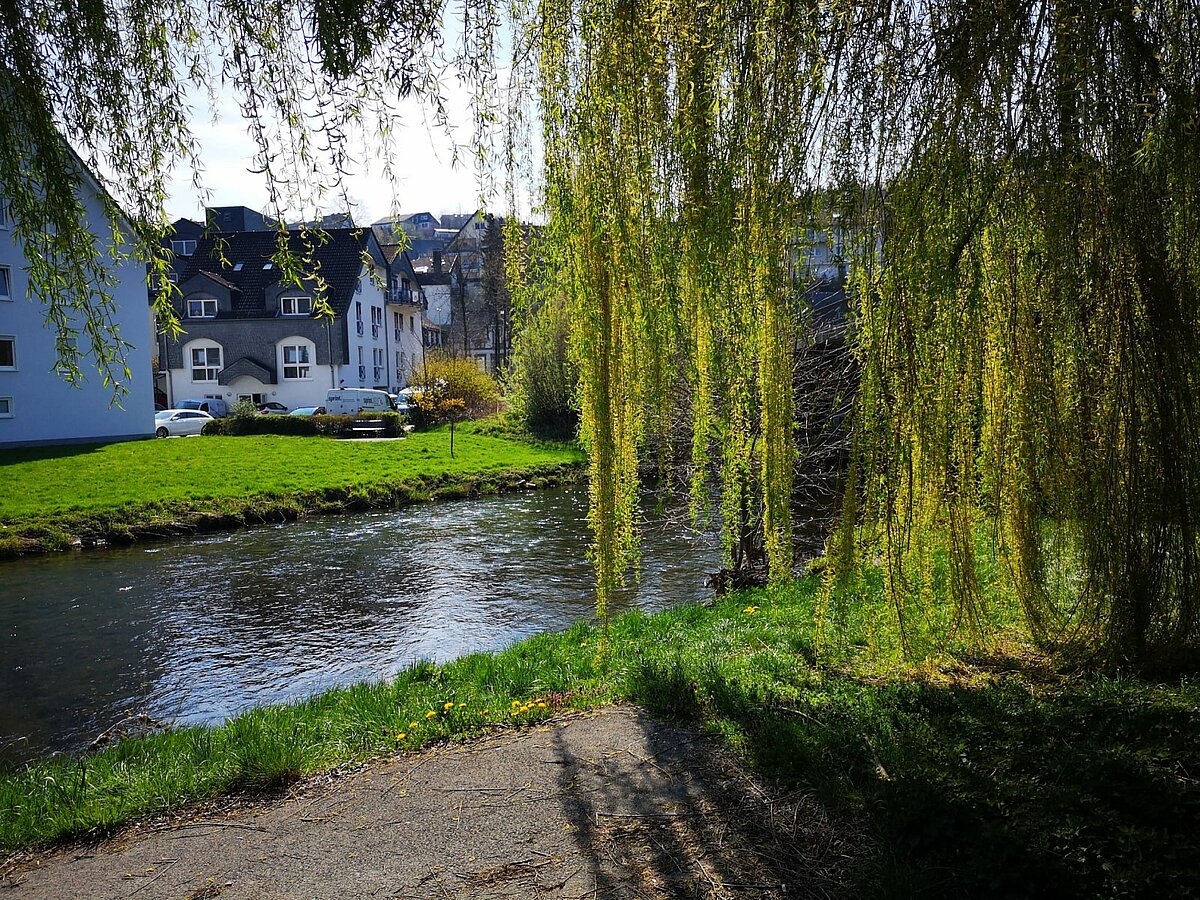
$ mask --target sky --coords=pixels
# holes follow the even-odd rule
[[[496,197],[482,198],[469,149],[462,152],[458,168],[452,167],[453,141],[438,127],[427,123],[422,107],[415,99],[401,105],[404,127],[397,140],[399,184],[394,211],[392,188],[377,166],[371,167],[369,150],[358,140],[353,146],[357,164],[347,182],[349,199],[358,206],[354,214],[359,225],[373,222],[399,212],[466,213],[482,205],[495,209]],[[191,171],[174,172],[166,209],[171,220],[182,217],[202,219],[202,206],[244,206],[263,211],[269,203],[266,176],[251,171],[255,146],[231,94],[218,91],[215,121],[206,101],[194,102],[198,114],[191,129],[201,149],[203,187],[211,194],[206,200],[199,196],[191,182]],[[448,108],[455,127],[455,140],[464,146],[471,136],[467,93],[453,84],[446,92]]]

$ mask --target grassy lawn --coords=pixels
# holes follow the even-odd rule
[[[520,470],[583,459],[579,451],[474,434],[460,427],[456,434],[454,459],[449,457],[449,437],[445,429],[413,433],[403,440],[372,442],[289,436],[202,437],[121,443],[95,447],[61,447],[0,451],[0,522],[57,512],[90,512],[129,504],[245,497],[252,494],[281,495],[362,484],[412,480],[422,476]]]
[[[535,443],[480,433],[469,425],[457,427],[454,458],[449,455],[449,432],[445,429],[414,433],[399,441],[349,441],[320,437],[264,436],[180,438],[85,447],[59,447],[0,451],[0,555],[65,547],[75,539],[129,541],[149,536],[236,527],[257,522],[294,518],[299,515],[391,506],[422,499],[502,489],[528,478],[560,478],[583,462],[583,454],[575,447]]]
[[[984,658],[947,654],[915,666],[869,642],[856,623],[842,629],[834,654],[816,661],[813,578],[785,592],[744,594],[707,606],[688,606],[653,615],[630,613],[614,620],[608,633],[587,624],[534,638],[494,655],[473,655],[442,666],[420,665],[392,682],[337,690],[297,705],[252,710],[216,729],[188,729],[125,742],[86,761],[57,761],[0,777],[0,847],[14,849],[107,828],[121,821],[231,791],[264,789],[351,759],[407,750],[614,701],[636,701],[662,716],[693,723],[721,736],[730,749],[782,791],[810,792],[834,820],[852,821],[869,843],[843,896],[975,896],[1006,897],[1195,896],[1200,885],[1200,686],[1193,681],[1152,682],[1123,678],[1062,676],[1014,642]]]

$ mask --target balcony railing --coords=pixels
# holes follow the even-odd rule
[[[398,303],[410,303],[414,302],[414,291],[410,288],[393,288],[391,291],[390,301]]]
[[[374,374],[374,382],[378,384],[381,381],[382,377],[383,368],[379,366],[375,366],[373,374]]]
[[[358,335],[363,335],[365,330],[364,328],[364,324],[361,320],[356,323]]]
[[[378,340],[380,333],[381,325],[372,323],[372,337]]]
[[[394,331],[394,340],[398,342],[398,341],[402,340],[403,330],[397,327]]]
[[[358,368],[358,373],[360,382],[365,381],[366,379],[366,366],[361,364]]]

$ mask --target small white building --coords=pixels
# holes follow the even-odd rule
[[[127,342],[123,358],[131,375],[117,396],[112,386],[104,386],[81,342],[83,382],[72,386],[59,373],[54,330],[45,323],[45,308],[38,298],[31,295],[24,244],[15,235],[5,202],[0,196],[0,447],[65,443],[103,443],[152,437],[154,429],[153,362],[155,342],[147,309],[146,263],[134,260],[113,261],[110,267],[114,282],[106,287],[115,304],[112,320],[120,340]],[[111,245],[110,229],[99,187],[90,174],[82,170],[82,201],[89,223],[104,245]],[[122,221],[126,239],[132,239],[133,228]]]

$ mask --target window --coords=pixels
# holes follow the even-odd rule
[[[356,302],[356,320],[362,322],[362,302]]]
[[[191,352],[192,382],[216,382],[219,371],[222,367],[221,360],[221,348],[217,346],[207,346],[203,347],[192,347]]]
[[[282,314],[286,316],[306,316],[311,314],[312,310],[312,299],[307,296],[301,296],[296,295],[281,297],[280,301]]]
[[[11,397],[0,397],[0,418],[13,418],[13,401]]]
[[[273,267],[273,263],[271,262],[267,262],[262,267],[264,271],[271,270]]]
[[[7,230],[10,224],[7,204],[0,200],[0,230]]]
[[[5,266],[0,266],[0,301],[12,301],[11,290],[11,273],[9,267]]]
[[[283,353],[283,375],[285,380],[301,380],[310,378],[311,353],[310,346],[306,344],[289,345],[285,344],[282,349]]]
[[[243,271],[244,263],[240,261],[233,266],[233,271],[238,272]]]
[[[216,316],[217,312],[217,302],[215,298],[205,297],[201,297],[187,300],[187,312],[188,318],[212,318]]]
[[[17,370],[15,347],[16,340],[15,336],[8,336],[0,335],[0,370]]]
[[[171,240],[171,249],[174,254],[181,256],[190,256],[194,254],[196,247],[197,241],[193,239],[184,239],[180,240]]]
[[[238,393],[237,398],[238,402],[249,402],[257,406],[259,406],[266,402],[266,396],[261,393]]]
[[[411,316],[409,321],[410,325],[410,333],[415,333],[415,316]]]

